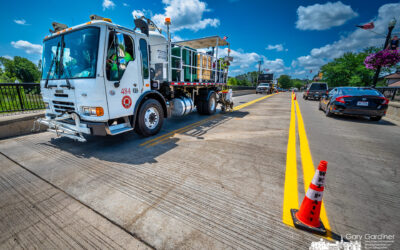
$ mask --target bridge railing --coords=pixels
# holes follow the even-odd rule
[[[40,83],[0,83],[0,113],[6,113],[22,111],[37,110],[44,109],[45,107],[42,97],[40,93]]]

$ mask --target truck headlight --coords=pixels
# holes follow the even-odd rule
[[[104,115],[104,111],[102,107],[90,107],[82,106],[82,111],[84,115],[89,116],[102,116]]]

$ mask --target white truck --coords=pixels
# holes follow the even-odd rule
[[[72,27],[57,23],[53,23],[54,30],[50,30],[51,35],[45,37],[43,43],[41,91],[46,108],[45,117],[36,122],[48,126],[48,130],[54,132],[59,136],[65,136],[82,142],[86,141],[84,135],[106,136],[115,135],[133,130],[144,136],[150,136],[159,132],[166,117],[186,115],[196,109],[199,114],[209,115],[214,114],[218,103],[223,111],[233,107],[232,92],[226,89],[227,76],[229,63],[233,59],[229,55],[229,42],[217,36],[172,43],[169,31],[170,19],[166,17],[167,37],[163,36],[161,30],[149,19],[143,17],[134,19],[135,29],[130,29],[115,24],[109,19],[91,14],[89,22]],[[218,48],[222,46],[228,46],[228,55],[222,58],[218,58]],[[209,53],[204,53],[204,49],[210,49]]]

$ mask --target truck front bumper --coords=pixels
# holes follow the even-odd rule
[[[79,116],[73,113],[71,114],[65,114],[61,116],[57,117],[45,116],[45,118],[41,118],[37,120],[37,123],[48,126],[48,131],[53,132],[57,134],[57,136],[63,136],[68,137],[81,142],[86,142],[86,140],[82,134],[86,134],[91,135],[91,130],[87,123],[81,122]]]

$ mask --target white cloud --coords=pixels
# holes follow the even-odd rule
[[[103,11],[107,9],[111,9],[109,8],[113,9],[115,7],[115,3],[113,1],[109,0],[103,0],[102,7],[103,7]]]
[[[292,62],[292,66],[299,66],[303,68],[311,70],[316,69],[317,69],[322,65],[326,63],[325,59],[313,57],[310,55],[306,55],[308,56],[302,56],[298,58],[297,59],[296,61]]]
[[[213,27],[217,27],[220,23],[219,19],[213,18],[203,18],[203,14],[211,11],[207,7],[206,3],[199,0],[161,0],[165,5],[165,12],[161,14],[157,14],[152,17],[152,20],[160,27],[164,27],[164,23],[165,17],[171,17],[171,31],[178,31],[183,29],[187,29],[191,30],[196,31],[203,29],[209,26]]]
[[[125,7],[129,7],[130,5],[126,3],[123,3],[124,8]]]
[[[11,60],[14,58],[8,55],[4,55],[1,57],[3,57],[7,59]]]
[[[15,48],[19,49],[23,49],[26,53],[31,54],[39,54],[39,56],[42,52],[42,46],[38,44],[33,44],[27,41],[21,40],[15,42],[13,41],[12,40],[11,45]]]
[[[346,36],[341,37],[339,40],[321,47],[312,49],[309,55],[300,57],[292,63],[292,66],[302,67],[308,69],[316,69],[332,59],[342,56],[345,52],[357,52],[367,47],[374,46],[383,47],[385,37],[378,34],[385,34],[387,31],[387,26],[391,18],[400,16],[400,3],[395,3],[393,4],[386,4],[381,6],[378,10],[378,16],[372,20],[365,20],[365,24],[367,22],[374,21],[375,27],[373,31],[376,33],[358,28]],[[392,33],[400,33],[399,24]]]
[[[184,41],[185,39],[178,35],[172,34],[171,39],[172,42]]]
[[[15,19],[14,22],[20,25],[30,25],[26,23],[26,20],[22,19]]]
[[[135,10],[133,11],[132,12],[132,16],[135,18],[140,18],[141,16],[145,16],[144,11],[143,9],[143,11],[139,10]]]
[[[266,49],[267,50],[275,50],[279,52],[280,51],[284,51],[282,50],[287,51],[288,51],[288,49],[284,49],[283,45],[281,44],[277,44],[275,45],[268,45]]]
[[[334,3],[330,2],[323,4],[316,4],[305,7],[300,5],[297,10],[298,19],[296,23],[296,28],[303,30],[325,30],[334,27],[343,25],[347,21],[359,15],[352,10],[351,6],[343,4],[343,3],[339,1]]]
[[[281,73],[288,68],[285,67],[284,62],[282,59],[278,58],[274,60],[269,60],[265,59],[264,62],[263,66],[262,64],[262,69],[269,69],[268,73]]]
[[[306,74],[306,71],[305,70],[301,70],[301,71],[296,70],[294,74],[295,75],[302,75]]]
[[[283,59],[278,58],[274,60],[270,60],[266,57],[258,54],[254,52],[245,52],[240,49],[236,50],[231,50],[230,56],[233,56],[233,61],[230,66],[230,73],[234,75],[241,74],[250,71],[258,70],[258,63],[261,59],[263,62],[261,69],[269,69],[268,73],[276,73],[274,74],[282,73],[289,68],[285,67]],[[228,49],[226,48],[220,52],[220,56],[226,56],[228,53]]]

